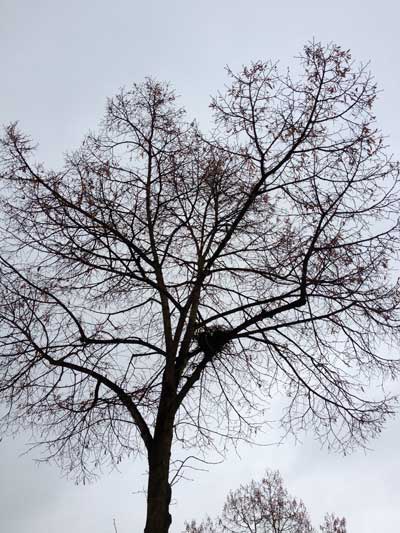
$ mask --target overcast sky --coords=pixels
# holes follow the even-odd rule
[[[229,64],[234,70],[251,60],[272,59],[289,65],[308,40],[332,41],[352,50],[355,60],[368,61],[382,91],[376,108],[379,124],[388,137],[393,153],[400,155],[399,94],[399,9],[397,1],[344,0],[324,1],[212,0],[113,0],[0,0],[0,52],[1,56],[0,123],[18,119],[22,127],[40,143],[40,158],[54,166],[60,163],[63,152],[76,146],[87,129],[94,129],[103,112],[106,97],[114,94],[120,87],[142,79],[148,75],[172,82],[189,112],[203,123],[207,122],[209,96],[224,85],[225,78],[224,65]],[[347,457],[330,454],[316,443],[311,432],[296,445],[290,440],[280,447],[250,448],[241,446],[240,457],[232,452],[224,463],[193,475],[194,481],[181,483],[176,489],[172,533],[180,533],[184,520],[218,512],[228,490],[253,477],[260,478],[265,467],[279,468],[291,492],[305,501],[316,524],[326,510],[347,516],[350,533],[394,533],[400,530],[400,457],[398,449],[400,438],[400,414],[367,452],[359,451]],[[137,492],[145,485],[144,464],[122,463],[120,473],[105,473],[96,484],[76,487],[72,481],[62,478],[55,465],[34,465],[35,454],[19,457],[29,436],[20,435],[15,440],[5,439],[0,444],[0,533],[113,533],[113,517],[117,521],[118,533],[135,533],[143,530],[144,495]],[[266,437],[271,443],[277,436],[272,434]]]

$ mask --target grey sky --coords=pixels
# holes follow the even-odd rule
[[[222,0],[183,1],[91,0],[0,0],[0,48],[2,71],[0,87],[0,124],[19,119],[22,127],[40,143],[39,157],[53,166],[59,163],[65,150],[75,147],[88,129],[94,129],[103,112],[106,97],[114,94],[121,87],[149,75],[172,82],[189,112],[203,123],[207,121],[209,96],[223,86],[225,80],[224,65],[229,64],[234,70],[250,60],[273,59],[289,65],[307,40],[333,41],[352,50],[355,60],[371,61],[371,68],[382,91],[376,110],[379,124],[388,137],[393,153],[400,154],[398,99],[400,81],[398,24],[400,9],[397,1],[339,0],[331,3],[311,0],[281,2]],[[367,453],[359,451],[348,457],[329,454],[315,443],[311,433],[302,437],[303,444],[286,443],[280,447],[252,448],[240,447],[240,458],[232,452],[224,464],[209,468],[209,473],[193,473],[194,482],[183,482],[176,490],[172,533],[182,531],[183,520],[219,511],[227,490],[262,474],[266,467],[279,468],[291,492],[304,499],[317,523],[326,510],[347,516],[350,533],[393,533],[400,530],[399,453],[400,413]],[[15,441],[7,439],[0,443],[0,531],[6,533],[113,533],[113,517],[117,519],[119,533],[138,532],[142,529],[144,495],[134,493],[145,485],[144,464],[122,463],[120,473],[107,473],[94,485],[76,487],[73,482],[63,479],[55,466],[44,465],[37,467],[32,460],[33,455],[18,457],[28,437],[20,434]],[[272,442],[277,436],[273,434],[267,439]]]

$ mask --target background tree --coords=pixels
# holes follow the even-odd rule
[[[194,122],[188,122],[170,87],[149,79],[110,99],[99,133],[88,135],[79,149],[66,156],[64,167],[56,172],[34,162],[34,144],[13,124],[6,127],[1,143],[1,238],[0,317],[1,321],[0,394],[9,407],[3,420],[6,428],[13,423],[34,429],[39,445],[47,446],[48,456],[85,481],[105,463],[114,465],[127,455],[145,454],[148,464],[146,533],[165,533],[169,530],[173,447],[218,447],[239,438],[251,440],[264,423],[267,400],[279,391],[288,401],[281,421],[288,430],[295,432],[312,424],[321,440],[345,450],[378,433],[395,400],[363,389],[371,380],[396,375],[400,366],[391,354],[398,343],[399,291],[391,269],[398,254],[398,167],[388,156],[371,111],[377,87],[365,67],[352,65],[350,54],[334,45],[311,44],[306,46],[300,61],[303,71],[297,82],[270,63],[255,62],[237,75],[230,72],[231,86],[211,102],[217,129],[205,137]]]
[[[324,519],[324,523],[320,527],[321,533],[346,533],[347,529],[346,528],[346,520],[343,518],[339,518],[332,514],[327,514]]]
[[[284,485],[279,471],[267,471],[261,481],[252,480],[249,484],[240,486],[240,488],[229,493],[220,516],[214,521],[208,518],[199,525],[194,521],[186,525],[186,533],[316,533],[317,530],[312,527],[305,505],[302,501],[291,497]],[[344,518],[339,518],[331,514],[325,516],[324,523],[318,530],[327,533],[346,533],[346,522]]]

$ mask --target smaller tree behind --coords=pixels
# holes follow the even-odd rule
[[[241,485],[239,489],[229,492],[221,516],[214,521],[208,518],[199,525],[194,521],[186,525],[186,533],[316,533],[317,530],[312,527],[307,510],[303,502],[289,495],[287,490],[284,486],[282,478],[279,471],[267,471],[263,478],[258,482],[253,480],[247,485]],[[346,523],[344,518],[339,518],[332,514],[327,514],[324,519],[324,523],[319,528],[322,533],[346,533]]]
[[[332,514],[327,514],[324,518],[324,523],[320,526],[320,530],[324,533],[346,533],[346,520],[343,518],[339,518]]]

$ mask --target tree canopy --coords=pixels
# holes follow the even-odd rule
[[[49,456],[81,479],[90,478],[104,463],[116,464],[126,455],[145,454],[149,465],[147,533],[166,532],[169,526],[170,470],[174,444],[185,447],[221,447],[227,440],[252,439],[264,423],[269,399],[278,394],[287,399],[281,422],[292,433],[312,425],[320,439],[345,451],[377,434],[394,408],[394,398],[365,389],[372,381],[398,375],[399,293],[394,264],[398,257],[398,164],[391,159],[372,111],[378,89],[367,68],[353,63],[350,53],[335,45],[309,43],[299,59],[302,72],[296,79],[271,62],[254,62],[237,74],[229,71],[230,85],[210,103],[216,127],[207,134],[186,116],[170,86],[150,79],[121,91],[108,101],[105,116],[97,133],[87,134],[80,148],[66,155],[64,167],[54,171],[35,161],[35,144],[15,123],[5,127],[0,146],[1,211],[0,304],[0,397],[9,407],[3,421],[33,427],[41,445],[47,446]]]

